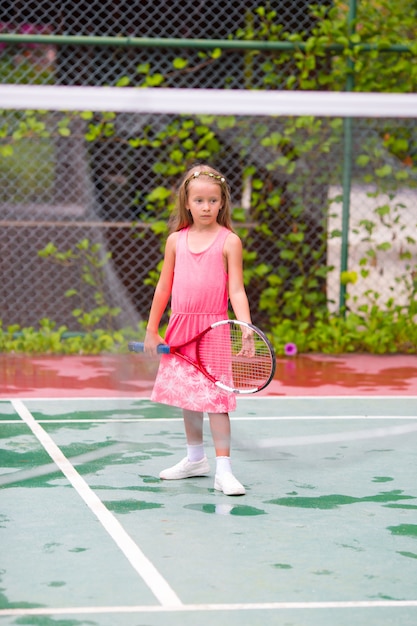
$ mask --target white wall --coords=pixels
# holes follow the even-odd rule
[[[402,282],[398,284],[395,279],[406,274],[411,281],[412,272],[417,270],[417,243],[412,244],[407,241],[407,236],[417,241],[417,190],[400,189],[392,199],[386,194],[379,194],[376,198],[367,196],[373,189],[357,186],[352,188],[351,195],[349,230],[348,271],[358,272],[357,284],[349,284],[347,288],[349,307],[355,310],[358,305],[368,302],[364,294],[367,290],[374,290],[380,294],[378,302],[381,306],[393,295],[397,304],[407,304],[409,297]],[[336,301],[328,307],[333,311],[337,311],[339,303],[341,252],[341,237],[331,238],[330,233],[334,230],[342,230],[342,201],[332,200],[342,195],[341,187],[331,187],[329,191],[330,206],[328,222],[328,249],[327,264],[336,267],[328,276],[327,285],[328,298]],[[392,245],[388,251],[378,250],[373,264],[369,262],[362,268],[370,271],[367,279],[360,276],[360,261],[366,254],[370,247],[375,250],[377,245],[388,242]],[[368,236],[364,226],[359,223],[363,220],[378,223],[368,241],[364,241]],[[384,224],[375,210],[388,204],[391,212],[383,218]],[[408,250],[412,253],[412,260],[401,260],[401,254]],[[358,298],[355,306],[354,297]],[[411,265],[411,269],[407,269],[407,265]]]

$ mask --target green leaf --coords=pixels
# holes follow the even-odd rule
[[[383,251],[387,251],[391,249],[392,247],[392,245],[388,242],[385,242],[381,243],[376,246],[378,250]]]
[[[172,63],[174,68],[178,70],[184,69],[184,68],[188,66],[189,62],[185,59],[180,57],[176,57],[173,61]]]
[[[127,76],[123,76],[125,77],[121,77],[116,83],[116,86],[119,87],[125,87],[129,85],[131,81],[129,80],[131,79]]]
[[[295,232],[293,233],[289,233],[287,237],[288,240],[293,243],[301,243],[304,239],[304,233],[302,232]]]
[[[357,281],[358,276],[356,272],[354,271],[344,271],[342,272],[341,273],[341,283],[342,285],[346,285],[350,283],[354,285]]]
[[[153,221],[151,227],[153,232],[158,235],[162,234],[166,234],[167,230],[167,223],[164,221]]]
[[[407,171],[403,170],[402,170],[395,173],[395,178],[398,180],[406,180],[409,178],[409,174]]]
[[[375,170],[375,174],[379,177],[385,177],[389,176],[392,172],[392,168],[390,165],[386,164],[380,168],[378,168]]]
[[[245,210],[241,208],[234,208],[233,211],[232,215],[233,221],[240,222],[245,222],[247,218],[247,215]]]
[[[157,73],[149,77],[148,75],[146,78],[146,85],[150,87],[157,87],[159,86],[163,83],[165,79],[163,75],[159,73]]]
[[[137,73],[147,75],[150,71],[150,67],[151,69],[150,63],[143,63],[139,65],[138,65],[136,69]]]
[[[391,210],[389,205],[384,205],[375,209],[375,213],[376,213],[381,216],[381,217],[389,214]]]
[[[13,148],[11,145],[7,144],[7,145],[0,146],[0,152],[1,156],[5,157],[9,157],[13,155],[14,151],[13,152]]]
[[[219,129],[224,130],[228,128],[233,128],[236,124],[236,117],[234,116],[219,116],[217,119],[217,124]]]
[[[89,249],[90,243],[88,239],[86,238],[85,238],[76,244],[76,248],[80,250],[84,250],[84,251]]]
[[[293,260],[295,257],[295,252],[292,250],[282,250],[280,253],[280,257],[284,260]]]
[[[173,150],[170,154],[170,157],[174,163],[181,163],[183,160],[183,153],[180,151],[182,150],[175,149],[177,150]]]
[[[146,197],[149,202],[161,201],[165,200],[171,196],[171,191],[165,187],[159,186],[149,193]]]
[[[222,53],[222,51],[220,48],[216,48],[212,51],[211,52],[211,56],[213,59],[217,59],[221,57]]]
[[[362,167],[367,165],[369,163],[370,159],[371,158],[367,155],[359,155],[356,159],[356,161],[357,165]]]

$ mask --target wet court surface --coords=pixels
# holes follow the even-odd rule
[[[158,364],[158,360],[148,360],[138,355],[70,356],[44,356],[29,358],[19,355],[0,355],[0,397],[69,397],[138,396],[149,397]],[[417,395],[417,355],[397,355],[380,357],[371,355],[307,355],[290,359],[278,358],[275,380],[259,395],[274,396],[383,395]]]
[[[410,394],[412,375],[405,382],[408,392],[345,394],[317,398],[305,390],[298,398],[281,386],[281,396],[258,396],[238,400],[238,409],[233,415],[233,469],[248,490],[245,497],[231,498],[213,490],[213,476],[171,482],[158,480],[159,471],[181,459],[185,450],[181,412],[150,403],[145,397],[65,397],[63,387],[59,387],[62,397],[45,399],[44,389],[38,389],[38,398],[18,394],[0,399],[0,521],[0,625],[33,624],[44,626],[120,625],[125,626],[206,625],[365,626],[414,626],[417,622],[417,394]],[[213,448],[206,423],[207,452],[214,470]],[[393,376],[390,386],[400,384]]]

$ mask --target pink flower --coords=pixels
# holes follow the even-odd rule
[[[296,344],[292,343],[286,343],[284,347],[284,352],[286,356],[295,356],[297,353],[297,348]]]

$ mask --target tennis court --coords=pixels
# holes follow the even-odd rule
[[[184,456],[184,435],[180,411],[148,402],[155,365],[131,355],[124,357],[22,359],[18,357],[0,357],[1,484],[1,575],[0,624],[146,626],[199,624],[312,626],[415,625],[417,621],[417,363],[415,357],[316,357],[278,360],[277,379],[260,395],[240,399],[233,420],[233,469],[248,491],[246,497],[230,498],[213,490],[213,476],[182,481],[159,481],[159,471]],[[213,451],[207,427],[207,450],[214,469]]]

